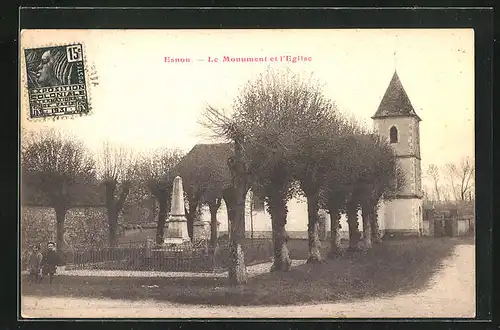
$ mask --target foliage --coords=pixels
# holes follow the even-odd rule
[[[183,153],[178,150],[171,150],[167,148],[161,148],[140,157],[135,163],[133,173],[138,185],[138,190],[140,190],[145,198],[147,192],[157,200],[159,207],[157,222],[156,244],[161,244],[163,241],[166,216],[169,211],[171,194],[174,177],[176,176],[175,168],[182,159]]]
[[[24,189],[43,194],[42,200],[53,206],[69,207],[84,193],[80,193],[86,184],[95,180],[94,162],[89,156],[86,149],[81,142],[72,137],[63,135],[53,130],[45,130],[38,133],[28,134],[22,142],[21,157],[22,180]]]
[[[105,245],[107,240],[107,224],[105,220],[106,216],[104,208],[90,207],[71,208],[67,214],[65,222],[65,228],[64,239],[65,243],[69,249],[79,247],[101,247]],[[21,211],[21,223],[20,227],[21,235],[21,251],[26,252],[30,246],[35,244],[43,246],[49,241],[54,239],[54,234],[56,230],[56,219],[53,209],[45,207],[22,206]]]
[[[458,165],[451,163],[446,164],[446,171],[448,176],[455,200],[463,200],[470,199],[474,177],[474,166],[473,161],[468,157],[464,157]]]
[[[146,187],[155,198],[163,198],[165,194],[169,195],[171,191],[174,177],[176,176],[175,168],[184,156],[182,151],[176,149],[172,150],[167,148],[162,148],[152,151],[147,154],[141,155],[135,165],[135,174],[144,187]]]
[[[463,157],[460,161],[453,163],[448,163],[443,166],[439,166],[435,164],[429,164],[425,173],[430,182],[431,186],[430,191],[424,191],[426,199],[436,202],[467,201],[473,201],[475,198],[474,194],[475,176],[475,172],[474,159],[470,157]]]
[[[43,195],[42,200],[55,209],[57,221],[57,244],[59,249],[64,249],[64,221],[67,210],[76,204],[78,199],[84,194],[95,180],[94,162],[81,142],[72,137],[63,135],[53,130],[43,130],[36,133],[26,134],[21,145],[21,160],[22,190],[35,192],[35,195]]]

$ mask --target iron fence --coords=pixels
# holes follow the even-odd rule
[[[95,249],[75,248],[65,253],[66,269],[91,269],[114,270],[139,270],[185,272],[210,272],[227,270],[230,255],[228,242],[221,241],[215,249],[206,244],[197,244],[189,246],[174,246],[154,247],[147,244],[137,245],[127,245]],[[243,247],[245,254],[245,263],[248,265],[270,261],[273,255],[273,248],[271,240],[259,239],[244,242]]]

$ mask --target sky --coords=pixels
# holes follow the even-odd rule
[[[208,133],[198,124],[207,105],[228,109],[244,84],[269,67],[277,69],[287,67],[299,74],[312,74],[323,86],[324,94],[334,100],[341,110],[353,115],[367,125],[372,126],[371,116],[375,113],[393,74],[396,69],[414,108],[422,120],[420,124],[422,169],[432,163],[441,166],[450,162],[457,163],[464,157],[474,155],[474,31],[470,29],[412,29],[398,30],[376,29],[344,30],[24,30],[21,34],[21,49],[70,44],[77,42],[83,43],[87,75],[94,71],[100,85],[88,87],[92,111],[87,116],[57,120],[29,120],[24,62],[21,57],[21,127],[29,132],[47,128],[56,128],[82,140],[92,152],[97,152],[106,140],[141,152],[162,147],[179,148],[188,151],[197,143],[209,142]],[[267,57],[268,61],[263,63],[244,63],[222,62],[224,57]],[[310,61],[292,63],[270,62],[270,58],[284,55],[311,57]],[[165,57],[191,59],[189,63],[165,63]],[[208,57],[219,58],[219,62],[208,62]]]

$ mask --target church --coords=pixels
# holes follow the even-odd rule
[[[415,111],[396,71],[395,71],[383,97],[375,113],[372,117],[375,132],[387,139],[393,148],[406,175],[406,185],[391,201],[382,201],[378,213],[379,228],[382,236],[407,235],[421,236],[423,232],[422,189],[419,125],[421,120]],[[249,193],[247,206],[245,223],[246,235],[250,237],[271,237],[271,219],[264,206],[253,203]],[[289,211],[286,228],[290,238],[307,238],[307,204],[305,198],[294,198],[288,202]],[[219,236],[228,232],[228,223],[225,205],[222,204],[218,212]],[[330,220],[327,212],[321,211],[326,220],[325,225],[321,227],[320,236],[327,237],[330,230]],[[340,220],[341,226],[340,234],[342,239],[348,237],[346,218],[344,214]],[[202,221],[210,222],[210,214],[207,207],[202,213]],[[361,213],[358,213],[360,230],[362,231]],[[202,146],[198,145],[194,148]]]

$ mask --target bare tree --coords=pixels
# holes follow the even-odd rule
[[[108,242],[111,247],[117,246],[118,240],[118,231],[119,227],[118,218],[123,208],[126,199],[131,187],[131,181],[133,173],[133,163],[131,151],[122,146],[113,146],[108,142],[104,142],[102,148],[98,155],[97,165],[98,175],[105,188],[105,200],[107,211],[109,235]]]
[[[466,200],[473,184],[474,176],[474,166],[473,162],[470,157],[464,157],[458,165],[451,163],[445,164],[446,171],[450,186],[454,196],[453,196],[455,200],[459,200],[463,201]]]
[[[360,162],[367,167],[361,172],[357,183],[360,187],[360,198],[359,200],[362,213],[363,223],[363,243],[364,248],[372,248],[372,242],[380,242],[377,216],[378,206],[381,199],[390,200],[399,192],[403,190],[406,183],[405,175],[397,160],[396,156],[392,148],[386,140],[377,135],[370,134],[361,137],[362,141],[361,156]]]
[[[434,164],[430,164],[427,170],[427,174],[429,175],[432,180],[434,193],[435,193],[436,199],[438,202],[441,201],[442,195],[441,197],[440,181],[439,183],[440,177],[440,172],[438,166]]]
[[[187,186],[184,189],[186,203],[185,204],[185,214],[187,222],[188,234],[192,241],[194,237],[194,223],[199,219],[200,209],[202,205],[202,201],[204,191],[197,186]]]
[[[452,163],[449,163],[445,165],[445,172],[449,181],[448,185],[451,191],[452,199],[457,200],[459,200],[459,194],[458,190],[459,188],[456,181],[458,180],[458,170],[456,165]]]
[[[329,166],[321,193],[321,206],[327,210],[330,216],[331,225],[330,230],[331,248],[329,254],[329,258],[335,258],[341,254],[340,239],[339,235],[341,214],[347,209],[347,202],[351,195],[354,184],[356,179],[358,159],[355,150],[357,142],[356,135],[361,133],[360,128],[356,121],[346,117],[342,126],[343,130],[339,136],[332,138],[328,147],[324,151],[329,157]],[[357,227],[357,212],[356,214],[356,229]],[[349,233],[355,233],[354,229]]]
[[[269,70],[249,83],[240,95],[235,104],[236,118],[246,130],[246,153],[249,158],[254,179],[262,188],[272,220],[275,255],[273,270],[290,270],[290,261],[286,244],[288,236],[285,229],[287,214],[287,202],[295,194],[295,181],[299,181],[303,192],[308,199],[308,230],[310,237],[310,261],[320,260],[317,226],[318,220],[318,197],[325,166],[324,147],[328,136],[336,132],[333,102],[324,97],[319,84],[312,79],[306,79],[289,71],[273,71]]]
[[[60,250],[64,250],[64,224],[67,211],[75,203],[79,193],[78,189],[84,186],[87,182],[91,182],[95,174],[93,161],[83,144],[75,138],[69,137],[52,130],[26,135],[22,142],[21,158],[22,176],[22,188],[28,190],[33,189],[41,192],[48,202],[54,209],[56,214],[57,234],[57,245]]]
[[[173,180],[175,176],[174,169],[183,157],[183,153],[179,150],[173,150],[166,148],[160,148],[140,157],[135,166],[135,172],[139,179],[147,188],[151,194],[157,201],[159,207],[157,221],[156,236],[155,240],[158,245],[163,244],[166,218],[171,202],[171,195]]]
[[[250,189],[248,194],[247,201],[246,209],[248,210],[247,213],[250,219],[251,232],[251,236],[250,236],[253,241],[254,237],[254,217],[256,214],[254,205],[255,199],[253,190]]]
[[[231,174],[231,181],[228,187],[224,189],[223,196],[227,209],[230,226],[229,244],[230,256],[230,261],[228,275],[229,282],[232,284],[242,284],[247,282],[248,278],[244,258],[244,251],[243,247],[245,219],[245,203],[246,195],[251,184],[250,175],[245,158],[244,150],[245,146],[245,135],[243,127],[240,126],[236,120],[227,116],[221,111],[210,106],[205,109],[204,119],[201,123],[213,132],[216,137],[221,138],[225,138],[232,142],[233,153],[227,160],[227,165]]]
[[[338,161],[332,161],[332,155],[340,156],[336,149],[339,145],[338,141],[342,135],[341,128],[341,123],[335,115],[335,105],[328,100],[323,100],[321,95],[313,96],[319,101],[309,109],[311,118],[303,118],[303,123],[299,123],[302,125],[295,130],[301,133],[295,132],[296,140],[296,144],[292,150],[298,151],[294,158],[294,176],[300,183],[300,188],[307,199],[308,217],[308,227],[309,249],[308,263],[323,261],[320,251],[320,242],[318,234],[318,213],[320,205],[321,190],[324,186],[329,175],[338,171]],[[311,119],[317,118],[317,123]]]
[[[221,205],[223,200],[222,196],[215,196],[213,198],[209,198],[205,199],[207,200],[206,204],[208,204],[209,209],[211,218],[210,227],[210,243],[212,248],[215,248],[218,244],[218,222],[217,217],[218,211]]]

